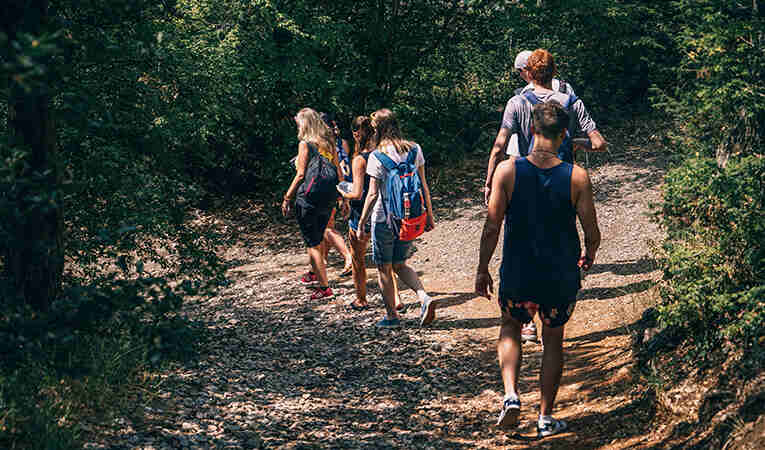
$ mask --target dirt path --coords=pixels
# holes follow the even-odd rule
[[[421,275],[426,287],[440,302],[436,321],[428,330],[417,327],[416,295],[404,293],[405,302],[413,304],[401,331],[377,331],[373,324],[382,316],[379,299],[371,298],[377,308],[356,314],[342,307],[354,294],[350,279],[334,284],[339,297],[330,303],[310,303],[307,290],[295,283],[307,263],[296,233],[274,245],[230,249],[232,284],[216,297],[189,305],[190,314],[204,322],[213,337],[198,361],[164,374],[157,396],[143,403],[142,409],[120,417],[100,439],[87,447],[202,448],[516,448],[626,448],[651,446],[645,437],[652,413],[634,392],[629,376],[631,327],[654,296],[652,285],[659,276],[645,241],[660,235],[647,216],[649,202],[657,201],[662,163],[642,155],[611,162],[592,171],[603,242],[595,267],[586,279],[565,338],[566,363],[555,415],[570,422],[570,432],[538,441],[534,437],[533,420],[537,415],[540,345],[526,344],[522,373],[522,423],[517,432],[501,433],[494,428],[503,390],[496,359],[499,310],[494,301],[474,297],[472,291],[484,211],[474,194],[481,180],[467,180],[452,190],[466,198],[461,203],[439,198],[438,228],[421,239],[411,263]],[[375,270],[370,270],[368,283],[372,296],[378,293]],[[500,247],[493,260],[492,273],[497,274]],[[464,170],[481,172],[482,160]],[[329,272],[334,280],[340,269],[336,263]]]

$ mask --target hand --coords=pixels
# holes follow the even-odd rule
[[[607,142],[603,138],[601,134],[596,130],[589,134],[589,137],[592,144],[592,147],[590,151],[595,152],[602,152],[607,150]]]
[[[340,185],[336,186],[336,189],[340,195],[341,195],[344,200],[345,198],[346,193],[338,186]]]
[[[356,235],[358,240],[360,240],[360,241],[365,239],[365,233],[366,235],[364,228],[365,228],[364,224],[359,223],[357,228]]]
[[[480,296],[490,299],[493,292],[493,280],[488,271],[483,272],[479,271],[476,275],[475,286],[475,292]]]
[[[489,205],[489,201],[491,190],[492,189],[488,186],[485,186],[484,189],[485,205],[487,206]]]
[[[425,229],[426,232],[428,232],[434,229],[435,227],[434,219],[433,216],[428,216],[426,220]]]
[[[594,262],[594,260],[586,255],[582,255],[584,256],[581,256],[578,262],[578,266],[582,269],[586,271],[588,271],[592,266]]]
[[[281,206],[281,210],[284,217],[286,217],[290,211],[291,207],[290,200],[286,199],[284,199]]]

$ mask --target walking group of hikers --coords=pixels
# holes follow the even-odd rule
[[[509,99],[489,159],[484,194],[488,214],[481,237],[475,291],[488,298],[495,293],[489,266],[504,221],[505,232],[498,293],[501,319],[498,353],[505,393],[497,425],[507,428],[518,424],[521,406],[517,388],[524,341],[537,341],[537,331],[533,319],[538,312],[542,326],[543,355],[540,379],[541,397],[537,431],[540,438],[564,431],[568,424],[551,416],[562,373],[563,362],[562,347],[564,326],[571,317],[581,285],[580,270],[590,270],[601,242],[588,171],[573,163],[577,150],[604,151],[607,145],[582,102],[568,83],[554,78],[556,68],[552,55],[543,49],[518,53],[513,66],[528,84]],[[310,299],[317,300],[334,298],[326,273],[327,247],[332,243],[346,259],[345,273],[350,268],[356,289],[356,299],[346,307],[356,310],[367,309],[365,254],[370,237],[386,314],[377,327],[399,327],[402,305],[393,271],[421,300],[420,326],[433,322],[437,303],[426,293],[416,272],[408,264],[412,240],[435,227],[430,193],[425,172],[425,157],[419,145],[403,138],[394,114],[386,108],[353,120],[354,155],[351,161],[347,143],[340,138],[336,122],[306,107],[295,116],[299,142],[295,176],[283,199],[282,212],[287,216],[294,198],[295,215],[308,250],[311,269],[301,280],[304,284],[318,284]],[[349,252],[332,225],[336,207],[349,211],[349,241],[353,250]],[[584,232],[585,248],[582,252],[576,223],[578,217]],[[579,131],[589,137],[585,140],[572,139]],[[512,157],[502,162],[504,152]]]

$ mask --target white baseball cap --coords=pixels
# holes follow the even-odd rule
[[[532,52],[528,50],[524,50],[519,53],[518,54],[515,59],[514,66],[515,69],[525,69],[527,64],[528,59]]]

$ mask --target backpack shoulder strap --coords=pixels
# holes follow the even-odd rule
[[[572,94],[566,94],[568,95],[568,99],[565,105],[563,105],[566,110],[570,110],[572,106],[578,99],[579,98]]]
[[[542,101],[532,92],[534,91],[525,91],[521,96],[521,97],[532,105],[536,105]]]
[[[302,141],[305,142],[309,150],[309,160],[312,159],[315,154],[318,154],[318,149],[311,143],[307,141]]]
[[[396,166],[393,160],[389,157],[383,152],[378,149],[374,152],[380,162],[388,171],[393,170]]]
[[[418,150],[419,152],[419,147],[416,143],[410,150],[407,157],[407,161],[406,161],[408,165],[414,166],[416,160],[417,154]]]

